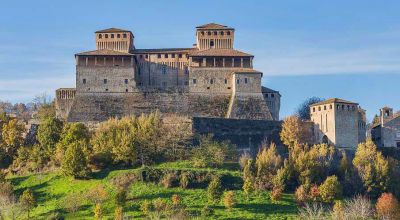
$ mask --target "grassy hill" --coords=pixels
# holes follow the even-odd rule
[[[93,178],[88,180],[76,180],[72,178],[63,176],[58,172],[20,176],[12,176],[10,179],[15,188],[17,195],[20,195],[25,189],[29,189],[33,190],[38,201],[38,206],[32,211],[31,215],[35,219],[46,219],[53,214],[57,212],[68,219],[93,219],[93,213],[94,205],[85,198],[80,208],[76,213],[70,213],[65,210],[66,197],[70,194],[76,193],[83,196],[91,189],[99,185],[104,186],[109,195],[107,200],[103,205],[103,209],[104,219],[113,219],[114,211],[116,206],[113,199],[116,192],[114,185],[112,183],[115,178],[126,176],[136,171],[141,168],[120,170],[102,171],[94,174]],[[293,219],[298,211],[292,194],[284,194],[280,202],[274,202],[270,200],[268,192],[261,192],[247,199],[243,194],[240,188],[241,182],[240,173],[236,164],[226,164],[223,168],[217,169],[198,169],[190,167],[190,162],[177,162],[160,164],[153,167],[161,170],[165,169],[172,170],[189,170],[213,172],[233,177],[227,180],[229,185],[233,185],[232,189],[235,193],[238,203],[232,211],[227,211],[222,202],[215,205],[210,206],[215,212],[209,219]],[[124,208],[124,212],[126,216],[133,216],[133,219],[145,219],[146,217],[140,209],[140,204],[146,200],[150,201],[159,198],[170,201],[173,194],[178,194],[182,199],[182,203],[185,204],[190,213],[195,216],[199,216],[202,209],[207,202],[207,189],[203,187],[184,189],[178,187],[166,188],[160,184],[154,183],[146,183],[142,181],[134,181],[128,190],[128,200]],[[22,215],[26,218],[26,212]]]

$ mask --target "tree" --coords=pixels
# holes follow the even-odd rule
[[[84,153],[81,146],[85,144],[81,141],[79,142],[70,144],[67,149],[63,158],[61,166],[63,173],[68,176],[72,176],[75,178],[82,178],[87,177],[89,171],[88,170],[86,155]]]
[[[83,200],[82,193],[80,192],[76,193],[71,193],[67,194],[67,195],[64,202],[64,207],[68,212],[73,213],[77,212],[82,204]]]
[[[64,126],[61,136],[60,140],[57,144],[57,152],[55,156],[56,162],[60,162],[64,156],[66,151],[69,146],[73,144],[77,145],[79,144],[87,160],[91,151],[89,147],[90,133],[88,129],[84,124],[80,123],[69,123]]]
[[[243,172],[243,180],[246,180],[247,178],[254,179],[255,177],[255,173],[256,169],[253,159],[249,159],[248,161],[247,159],[247,163],[244,167]]]
[[[42,148],[45,152],[48,157],[52,156],[54,153],[56,148],[56,144],[59,142],[61,135],[63,127],[63,122],[55,118],[46,118],[40,125],[37,132],[37,138]]]
[[[311,132],[308,126],[297,116],[290,116],[286,118],[285,118],[282,125],[282,130],[280,134],[280,136],[282,143],[291,148],[292,148],[298,144],[301,144],[311,142],[312,138],[311,136]]]
[[[119,206],[123,207],[125,205],[127,197],[127,191],[124,189],[119,189],[115,195],[115,202],[117,206]]]
[[[323,101],[324,101],[324,99],[317,97],[311,97],[307,99],[300,104],[296,111],[296,115],[298,115],[301,120],[310,120],[310,105]]]
[[[88,200],[92,202],[94,204],[101,204],[105,201],[106,201],[108,197],[108,193],[104,187],[103,185],[99,185],[88,191],[87,196]]]
[[[2,130],[2,139],[5,145],[5,152],[12,157],[18,148],[19,147],[23,145],[23,140],[24,142],[23,136],[25,129],[24,125],[20,123],[17,119],[12,119],[7,123],[3,125]]]
[[[377,198],[379,194],[383,192],[387,189],[389,181],[389,164],[387,159],[385,159],[381,152],[378,152],[375,144],[369,139],[364,143],[360,143],[357,148],[354,159],[353,160],[353,164],[361,178],[363,182],[365,188],[368,193],[373,197]]]
[[[209,184],[207,192],[208,197],[208,201],[211,203],[214,203],[220,200],[222,194],[222,190],[221,181],[219,176],[214,176]]]
[[[121,206],[117,206],[115,209],[114,220],[123,220],[123,208]]]
[[[322,201],[327,203],[331,203],[335,200],[340,198],[342,194],[342,188],[340,184],[340,183],[335,175],[327,177],[323,184],[320,185],[318,190],[320,194]]]
[[[212,140],[212,136],[202,136],[199,141],[199,146],[195,147],[193,150],[192,160],[195,167],[217,167],[221,165],[228,159],[233,159],[236,152],[235,148],[227,142],[220,142]]]
[[[272,143],[268,148],[266,147],[265,143],[264,143],[262,148],[257,155],[256,160],[256,169],[257,167],[256,181],[257,187],[261,189],[272,189],[273,185],[273,176],[277,173],[278,169],[282,166],[282,159],[278,152],[277,153],[276,145]]]
[[[223,201],[225,208],[229,210],[230,212],[232,209],[237,203],[235,196],[235,195],[234,191],[227,191],[224,196]]]
[[[33,193],[30,189],[28,189],[24,191],[20,197],[20,202],[22,207],[26,212],[27,210],[28,218],[29,218],[30,211],[37,205],[37,203]]]
[[[381,124],[380,123],[380,119],[378,115],[375,115],[373,119],[371,124],[374,126],[375,125]]]
[[[102,209],[101,204],[96,204],[94,208],[94,217],[97,219],[102,219],[103,213]]]
[[[400,211],[399,207],[399,203],[397,199],[395,198],[393,194],[389,193],[382,193],[382,194],[378,199],[376,205],[376,211],[379,217],[382,219],[392,220],[399,219],[400,216],[399,211]]]
[[[253,192],[254,190],[254,183],[252,178],[248,177],[244,179],[244,183],[242,189],[243,187],[244,194],[245,194],[248,199],[249,197]]]

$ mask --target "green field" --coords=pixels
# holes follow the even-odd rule
[[[109,198],[103,205],[103,211],[104,219],[113,219],[115,206],[113,196],[115,193],[115,189],[111,182],[113,178],[125,175],[136,170],[134,169],[124,169],[122,170],[102,171],[95,174],[93,178],[88,180],[75,180],[69,177],[65,177],[58,172],[9,177],[15,188],[17,195],[21,194],[23,190],[29,188],[34,191],[38,201],[38,205],[31,213],[34,219],[45,219],[54,212],[58,212],[67,219],[93,219],[93,211],[94,205],[85,200],[77,213],[68,213],[64,208],[66,195],[79,192],[83,195],[92,188],[101,184],[106,188],[109,194]],[[215,205],[209,206],[214,210],[214,214],[208,219],[292,219],[296,216],[297,208],[292,194],[284,194],[281,200],[277,202],[270,201],[269,192],[261,192],[254,195],[249,198],[245,197],[240,189],[235,189],[235,193],[238,203],[232,211],[226,210],[222,202]],[[207,189],[203,188],[187,189],[182,189],[178,187],[172,188],[166,188],[158,184],[135,181],[129,188],[127,202],[124,208],[125,216],[131,216],[135,219],[146,219],[146,217],[140,209],[140,204],[146,200],[150,201],[159,198],[169,200],[174,193],[182,197],[182,201],[193,216],[199,216],[203,207],[207,202]],[[175,163],[167,163],[155,166],[162,169],[172,169],[203,170],[199,169],[191,168],[189,162],[179,162]],[[241,177],[236,164],[226,164],[222,169],[202,169],[205,171],[212,171],[220,173],[228,173],[234,176]],[[26,218],[26,212],[22,215]]]

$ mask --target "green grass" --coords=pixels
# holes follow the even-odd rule
[[[72,178],[63,176],[59,173],[55,172],[44,174],[35,174],[23,176],[14,176],[10,178],[16,190],[17,195],[21,194],[23,190],[29,188],[33,190],[38,200],[38,206],[32,211],[31,215],[35,219],[44,219],[55,211],[59,212],[68,219],[93,219],[93,211],[94,205],[85,200],[79,211],[73,214],[69,213],[64,210],[64,201],[67,194],[78,192],[84,194],[89,190],[97,185],[101,184],[106,188],[109,193],[109,198],[103,205],[105,219],[113,219],[113,215],[115,207],[113,200],[115,190],[109,181],[114,177],[123,175],[135,169],[126,169],[124,170],[103,171],[95,175],[93,179],[87,180],[75,180]],[[291,219],[295,218],[297,212],[297,208],[292,194],[284,194],[283,198],[278,202],[274,202],[269,199],[269,192],[262,192],[247,199],[240,190],[235,190],[235,194],[238,201],[237,206],[231,211],[227,211],[221,203],[211,206],[214,211],[214,215],[209,219]],[[165,188],[157,184],[138,182],[134,182],[130,188],[128,194],[128,201],[124,207],[124,212],[136,219],[146,219],[139,207],[144,200],[153,200],[159,198],[169,200],[173,194],[178,194],[182,199],[182,203],[186,205],[188,210],[194,215],[199,214],[204,205],[207,203],[207,189],[195,189]],[[190,162],[181,162],[167,163],[156,165],[157,168],[180,169],[198,169],[190,167]],[[219,169],[202,169],[225,173],[229,173],[235,176],[241,176],[236,164],[227,164]]]

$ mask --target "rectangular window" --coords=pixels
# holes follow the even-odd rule
[[[210,79],[210,84],[213,84],[214,82],[214,80],[212,79]]]
[[[117,38],[120,38],[122,36],[119,34],[117,34]]]
[[[165,54],[164,57],[167,58],[168,58],[168,54]]]
[[[128,79],[126,79],[124,80],[125,84],[128,84]]]
[[[182,58],[182,54],[179,54],[179,58]]]
[[[158,54],[157,57],[160,58],[161,58],[161,54]]]
[[[147,55],[146,53],[145,58],[148,59],[148,54]]]
[[[196,84],[197,82],[197,80],[195,79],[193,79],[193,84]]]
[[[228,82],[226,78],[225,80],[225,84],[229,83]]]
[[[240,82],[239,78],[238,80],[237,78],[237,84],[241,83]]]
[[[86,79],[83,79],[83,84],[86,84]]]
[[[114,34],[111,34],[111,38],[114,38]]]
[[[274,98],[274,94],[271,94],[271,98]]]
[[[245,78],[245,84],[247,84],[248,80],[249,79]]]
[[[175,54],[171,54],[171,57],[174,58],[175,58]]]
[[[127,34],[124,33],[123,36],[123,38],[127,38]]]
[[[103,82],[105,84],[107,84],[107,79],[104,79]]]

